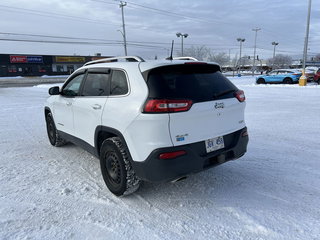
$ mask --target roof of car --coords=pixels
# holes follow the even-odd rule
[[[127,56],[125,57],[118,57],[102,59],[97,60],[86,63],[82,68],[102,67],[106,67],[110,68],[110,67],[123,69],[140,66],[139,67],[141,72],[143,72],[157,67],[171,65],[181,65],[187,63],[202,64],[210,64],[219,66],[219,64],[212,62],[205,62],[197,61],[196,59],[186,60],[182,58],[178,59],[168,60],[148,60],[146,61],[140,57],[134,56]],[[185,57],[188,58],[190,57]]]

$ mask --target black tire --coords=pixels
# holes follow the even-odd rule
[[[283,81],[284,84],[293,84],[293,82],[291,78],[285,78]]]
[[[129,156],[126,148],[118,137],[113,137],[105,140],[102,144],[100,154],[100,163],[102,175],[105,182],[108,188],[111,192],[117,196],[127,195],[133,193],[138,189],[140,185],[140,181],[137,177],[131,165],[129,160]]]
[[[47,132],[50,143],[54,146],[58,147],[62,146],[66,144],[66,142],[59,134],[57,130],[51,113],[49,111],[46,116],[46,122]]]
[[[265,84],[265,79],[261,78],[260,77],[257,81],[257,84]]]

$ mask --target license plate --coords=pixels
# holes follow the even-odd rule
[[[218,137],[206,140],[205,142],[206,148],[207,153],[218,150],[219,149],[224,148],[224,141],[223,136],[220,136]]]

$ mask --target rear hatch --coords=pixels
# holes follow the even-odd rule
[[[213,143],[212,150],[216,150],[215,142],[223,141],[220,137],[238,130],[245,127],[244,116],[244,111],[245,105],[243,92],[236,87],[233,83],[223,76],[218,65],[194,62],[188,62],[184,64],[163,66],[153,69],[144,74],[147,80],[147,84],[149,89],[149,97],[144,108],[145,112],[154,113],[164,113],[169,114],[169,129],[172,142],[174,146],[177,146],[206,140],[207,149]]]

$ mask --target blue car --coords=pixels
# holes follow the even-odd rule
[[[280,83],[289,84],[298,83],[300,78],[302,74],[300,71],[289,69],[277,69],[279,70],[274,70],[265,75],[261,75],[257,77],[256,78],[256,82],[257,84],[274,83]]]

